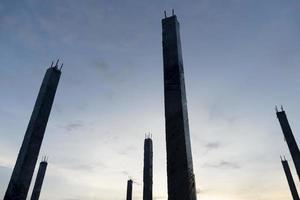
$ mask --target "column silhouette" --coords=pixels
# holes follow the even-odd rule
[[[168,195],[168,200],[196,200],[196,194],[191,147],[188,118],[186,94],[184,77],[184,73],[180,38],[179,23],[175,14],[171,15],[173,16],[162,18],[162,33],[164,76],[164,87],[165,109],[165,122],[166,134],[167,156]]]
[[[126,200],[132,200],[132,192],[133,182],[131,179],[127,181],[127,191]]]
[[[44,179],[48,163],[47,162],[45,157],[44,159],[40,164],[36,179],[32,194],[31,199],[32,200],[38,200],[40,195]]]
[[[144,161],[143,180],[144,183],[143,188],[143,200],[152,200],[152,195],[153,177],[153,145],[152,140],[149,135],[149,137],[145,138],[144,143]]]
[[[289,149],[291,155],[295,166],[298,177],[300,180],[300,154],[298,146],[294,136],[292,130],[290,126],[285,112],[281,106],[281,111],[278,111],[276,107],[276,114],[282,129],[283,134]]]
[[[299,196],[293,179],[288,163],[289,162],[285,159],[283,160],[281,160],[284,171],[288,182],[289,186],[293,199],[294,200],[299,200]]]
[[[58,60],[55,66],[51,65],[46,72],[41,86],[39,92],[27,129],[24,137],[23,142],[18,155],[9,184],[4,197],[4,200],[24,200],[26,199],[37,160],[47,124],[52,106],[57,88],[59,81],[61,73],[62,64],[59,70],[58,65]]]

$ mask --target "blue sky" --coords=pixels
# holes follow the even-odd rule
[[[1,0],[0,5],[0,90],[2,94],[0,100],[0,196],[4,195],[31,113],[44,73],[53,60],[60,58],[64,64],[63,72],[41,150],[40,156],[49,155],[49,165],[40,199],[50,200],[120,200],[125,198],[127,177],[135,179],[134,199],[142,199],[143,140],[145,133],[152,132],[154,144],[154,199],[167,200],[163,94],[161,34],[161,21],[164,9],[170,14],[173,7],[180,22],[192,146],[198,198],[204,200],[283,200],[291,198],[279,158],[283,154],[290,160],[290,156],[274,111],[275,105],[284,105],[297,140],[299,141],[300,121],[299,99],[300,27],[300,2],[296,0],[191,0],[187,1],[155,0],[150,2],[137,0],[120,1],[80,0],[25,1]],[[297,179],[294,168],[290,162],[295,181]]]

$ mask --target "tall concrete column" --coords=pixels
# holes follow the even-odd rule
[[[131,179],[127,181],[127,191],[126,200],[132,200],[132,192],[133,182]]]
[[[153,176],[153,148],[152,139],[149,137],[144,140],[144,161],[143,180],[144,183],[143,188],[143,200],[152,200],[152,196]]]
[[[285,160],[281,160],[284,171],[288,182],[289,186],[293,199],[294,200],[299,200],[299,196],[293,179],[288,163],[288,161],[284,159]]]
[[[282,107],[280,112],[277,109],[276,115],[277,113],[277,117],[281,126],[282,131],[292,157],[296,170],[299,180],[300,178],[300,154],[298,146],[292,131],[285,112]]]
[[[57,88],[60,79],[61,71],[58,67],[58,61],[55,66],[51,66],[47,71],[44,77],[29,123],[24,137],[23,142],[18,155],[9,184],[4,197],[4,200],[25,200],[27,196],[34,170],[38,157],[43,138],[52,106]]]
[[[38,200],[39,198],[42,186],[46,171],[48,162],[47,164],[47,162],[45,158],[40,164],[36,179],[32,194],[31,199],[32,200]]]
[[[182,58],[179,23],[175,14],[170,17],[165,17],[162,21],[162,34],[164,73],[164,87],[165,109],[165,122],[166,134],[167,156],[168,195],[168,200],[196,200],[196,194],[191,147],[188,118],[186,94],[184,76],[183,62]]]

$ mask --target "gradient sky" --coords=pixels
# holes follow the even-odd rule
[[[146,132],[153,133],[154,149],[154,200],[167,200],[165,135],[164,126],[163,82],[161,36],[161,19],[165,9],[169,15],[173,7],[181,25],[181,32],[193,157],[198,199],[205,200],[280,200],[291,199],[286,179],[278,156],[284,155],[291,161],[274,109],[275,105],[284,105],[297,140],[300,141],[300,111],[299,106],[300,86],[300,0],[155,0],[151,1],[131,0],[23,0],[0,0],[0,7],[0,107],[0,198],[4,195],[33,107],[44,73],[53,60],[60,58],[65,64],[40,154],[49,156],[49,163],[41,196],[42,200],[125,200],[127,178],[132,177],[135,181],[133,194],[135,200],[142,199],[143,140]],[[290,162],[294,178],[299,183],[292,162]]]

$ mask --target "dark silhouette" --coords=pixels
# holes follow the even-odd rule
[[[152,200],[152,196],[153,176],[153,147],[152,140],[150,137],[146,137],[144,141],[144,162],[143,179],[144,183],[143,188],[143,200]]]
[[[293,199],[294,200],[299,200],[299,198],[297,190],[291,173],[288,163],[288,161],[284,158],[285,159],[281,159],[282,165],[288,182],[289,186]]]
[[[133,182],[130,178],[127,182],[127,191],[126,200],[132,200],[132,192]]]
[[[168,187],[168,200],[196,200],[195,180],[194,179],[192,155],[191,149],[189,128],[186,95],[183,64],[180,39],[179,24],[176,15],[173,14],[171,17],[165,17],[162,21],[163,54],[164,72],[164,86],[165,108],[165,123],[166,133],[167,155],[167,165]]]
[[[58,69],[58,60],[55,66],[51,65],[48,69],[45,75],[31,116],[23,141],[9,184],[5,195],[3,200],[26,200],[26,199],[37,160],[47,124],[57,88],[59,81],[61,73],[60,69]]]
[[[31,199],[32,200],[38,200],[39,198],[42,186],[46,171],[48,162],[47,164],[46,158],[44,158],[44,159],[40,164],[36,179],[32,194]]]
[[[299,180],[300,178],[300,154],[299,149],[290,126],[285,112],[281,106],[281,111],[276,110],[277,117],[280,123],[284,137],[286,141],[290,152],[296,169],[298,176]]]

